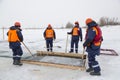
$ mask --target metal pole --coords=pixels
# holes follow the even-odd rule
[[[83,48],[83,53],[82,53],[82,63],[84,68],[85,67],[85,63],[86,63],[86,58],[85,58],[85,60],[84,60],[85,48]],[[85,56],[86,57],[86,56]]]
[[[34,57],[30,50],[29,49],[24,43],[23,41],[22,43],[28,51],[32,56],[33,57]]]
[[[4,39],[4,26],[3,28],[3,41]]]
[[[84,60],[85,48],[83,48],[82,60]]]
[[[68,43],[68,33],[67,35],[66,44],[65,53],[67,53],[67,49]]]

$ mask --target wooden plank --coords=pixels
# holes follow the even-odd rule
[[[53,63],[49,62],[42,62],[38,61],[26,60],[22,60],[23,63],[27,63],[32,64],[45,66],[49,66],[61,68],[64,68],[76,70],[85,70],[85,66],[76,66],[64,64]]]
[[[55,67],[64,68],[76,70],[76,69],[79,70],[85,70],[86,56],[85,54],[80,54],[68,53],[54,52],[41,51],[37,51],[37,56],[46,56],[44,55],[51,56],[55,56],[64,57],[77,58],[81,59],[84,61],[82,66],[78,66],[65,64],[56,63],[48,62],[39,61],[27,60],[22,60],[22,62],[26,63],[39,65],[46,66],[50,66]],[[84,58],[85,59],[83,59],[83,58]]]
[[[44,55],[51,56],[58,56],[65,57],[78,58],[82,59],[82,58],[86,59],[86,55],[84,54],[78,54],[70,53],[58,52],[53,52],[41,51],[37,51],[37,56],[46,56]]]

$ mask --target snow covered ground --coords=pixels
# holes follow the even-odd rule
[[[46,66],[42,66],[27,64],[24,63],[23,67],[22,65],[21,67],[12,65],[12,60],[13,59],[9,58],[0,57],[0,80],[120,80],[119,73],[120,75],[120,56],[116,56],[101,55],[97,57],[97,59],[99,62],[102,69],[101,74],[103,75],[99,76],[90,76],[89,73],[87,73],[84,71],[77,70],[65,69],[58,68]],[[22,32],[24,36],[24,42],[31,51],[34,55],[35,54],[37,50],[46,50],[45,45],[45,41],[43,37],[43,33],[44,29],[36,30],[30,30],[24,29]],[[108,27],[104,27],[102,28],[104,40],[102,46],[102,48],[107,49],[113,49],[120,55],[120,37],[118,37],[120,30],[120,26],[110,26]],[[66,42],[67,35],[66,33],[72,29],[55,29],[57,38],[54,42],[54,51],[59,52],[65,52]],[[0,55],[3,55],[12,56],[12,53],[8,46],[7,38],[6,33],[9,30],[5,30],[5,39],[4,41],[2,35],[2,31],[0,28]],[[22,46],[24,53],[23,57],[31,55],[29,53],[23,45]],[[82,43],[84,42],[80,42],[79,45],[79,53],[82,53],[83,49],[82,48]],[[68,36],[69,40],[68,39],[68,44],[67,51],[69,51],[70,45],[70,36]],[[83,30],[83,37],[85,34],[85,29],[81,29]],[[61,46],[61,48],[57,47],[60,46]]]

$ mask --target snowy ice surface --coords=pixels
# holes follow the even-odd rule
[[[96,57],[99,62],[100,65],[102,70],[101,71],[102,76],[90,76],[88,72],[87,74],[85,71],[66,69],[58,68],[46,66],[42,66],[27,64],[24,63],[24,65],[20,67],[21,66],[16,66],[12,65],[12,60],[13,59],[9,58],[0,57],[0,80],[120,80],[120,76],[119,78],[120,72],[120,56],[116,56],[101,55]],[[41,50],[44,51],[46,50],[45,41],[43,37],[43,33],[44,29],[35,30],[31,30],[23,29],[22,34],[23,32],[24,38],[24,42],[31,51],[33,55],[34,54],[35,54],[37,50]],[[103,35],[104,39],[103,43],[101,47],[105,49],[113,49],[120,55],[120,39],[119,34],[120,30],[120,26],[109,26],[107,27],[102,27]],[[67,32],[72,30],[70,29],[55,29],[56,33],[56,39],[54,42],[54,51],[57,52],[65,52],[66,44]],[[12,51],[9,49],[7,39],[6,32],[9,30],[5,30],[4,33],[5,37],[4,41],[2,36],[3,34],[3,32],[1,28],[0,31],[0,55],[3,55],[12,56]],[[31,56],[25,47],[22,44],[22,46],[24,53],[23,57],[27,56]],[[80,42],[79,45],[79,53],[82,53],[83,49],[82,48],[82,43],[84,42]],[[70,47],[70,36],[68,36],[68,44],[67,51],[69,51]],[[83,37],[85,34],[85,29],[81,29],[83,30]],[[58,46],[61,46],[61,48],[56,47]]]

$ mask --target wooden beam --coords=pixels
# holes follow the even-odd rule
[[[27,63],[32,64],[45,66],[49,66],[61,68],[64,68],[76,70],[85,70],[86,69],[85,66],[76,66],[64,64],[53,63],[49,62],[42,62],[38,61],[26,60],[22,60],[23,63]]]
[[[51,56],[55,56],[64,57],[77,58],[84,60],[83,61],[83,64],[80,66],[71,65],[58,63],[48,62],[39,61],[27,60],[22,60],[22,62],[26,63],[39,65],[46,66],[50,66],[55,67],[64,68],[76,70],[76,69],[79,70],[85,70],[86,66],[85,68],[86,59],[86,55],[84,54],[78,54],[70,53],[66,53],[62,52],[64,53],[58,52],[53,52],[41,51],[37,51],[37,56],[46,56],[44,55]],[[83,59],[83,58],[84,58],[85,59]]]
[[[86,55],[84,54],[80,54],[70,53],[58,52],[53,52],[41,51],[37,51],[37,56],[46,56],[44,55],[51,56],[58,56],[65,57],[78,58],[83,59],[81,58],[86,59]]]

